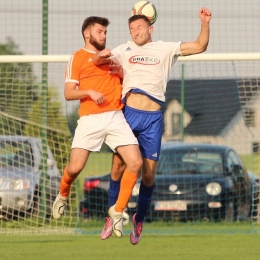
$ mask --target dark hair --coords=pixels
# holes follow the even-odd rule
[[[110,24],[110,22],[107,18],[94,16],[92,16],[87,18],[86,18],[83,23],[82,26],[82,34],[84,39],[84,33],[83,33],[86,29],[87,28],[90,26],[92,26],[96,24],[96,23],[106,27]]]
[[[145,21],[150,25],[151,25],[150,22],[150,21],[147,17],[147,16],[141,14],[141,16],[139,13],[138,15],[134,15],[129,18],[128,21],[129,26],[130,24],[131,23],[139,19],[143,19]]]

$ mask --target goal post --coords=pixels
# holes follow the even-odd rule
[[[193,61],[259,61],[260,59],[260,53],[213,53],[207,54],[209,53],[204,53],[202,54],[192,55],[190,56],[180,57],[179,56],[178,61],[182,62]],[[70,55],[1,55],[0,57],[0,61],[1,63],[26,62],[41,62],[39,63],[46,62],[50,63],[67,62],[69,59]]]
[[[183,57],[179,57],[171,71],[166,94],[166,102],[163,108],[164,118],[163,142],[181,140],[182,130],[184,142],[189,142],[219,144],[226,144],[233,148],[241,157],[248,170],[260,177],[260,75],[260,53],[206,53]],[[19,148],[28,149],[33,145],[27,140],[24,144],[21,140],[13,147],[6,136],[19,136],[36,138],[36,143],[41,137],[41,128],[46,128],[47,136],[47,142],[50,152],[50,158],[48,162],[50,182],[46,182],[46,191],[52,190],[57,192],[57,183],[59,179],[54,172],[55,166],[61,175],[69,157],[71,141],[76,124],[76,120],[69,122],[77,110],[78,102],[66,102],[63,96],[64,84],[64,72],[70,55],[0,55],[0,136],[4,140],[0,151],[1,161],[0,168],[3,173],[7,162],[15,155]],[[16,198],[15,203],[26,203],[28,207],[16,207],[10,206],[9,212],[5,212],[4,197],[0,201],[0,234],[11,234],[63,232],[100,233],[104,220],[103,213],[97,213],[94,218],[90,217],[85,218],[80,208],[80,203],[84,198],[84,181],[86,177],[106,174],[110,171],[111,163],[111,153],[104,148],[103,154],[91,154],[89,162],[72,187],[69,203],[65,211],[65,215],[58,221],[53,219],[50,214],[54,193],[47,192],[45,213],[41,212],[40,201],[39,185],[23,175],[27,166],[25,161],[20,160],[17,165],[19,174],[17,179],[26,186],[26,182],[32,186],[26,190],[29,200],[25,200],[17,195],[15,190],[7,191]],[[165,223],[162,218],[155,222],[148,225],[147,229],[152,233],[176,233],[177,222],[180,232],[186,233],[194,229],[198,232],[222,232],[253,231],[260,223],[259,197],[255,197],[254,213],[246,221],[233,223],[204,221],[202,225],[196,221],[185,223],[180,223],[175,220]],[[43,125],[41,118],[42,109],[41,104],[41,67],[44,62],[48,64],[47,118],[46,125]],[[39,160],[40,153],[34,156],[34,167]],[[37,175],[42,167],[40,163],[34,171]],[[131,231],[131,225],[127,224],[125,228],[126,232]],[[33,185],[36,187],[30,195],[29,191]],[[2,194],[8,192],[1,190]]]

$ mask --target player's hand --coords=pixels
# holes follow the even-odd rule
[[[89,93],[88,94],[91,99],[97,104],[101,104],[105,102],[105,98],[103,94],[99,92],[93,90],[89,90]]]
[[[199,14],[200,19],[202,23],[209,23],[209,22],[211,18],[211,12],[206,8],[204,7],[200,9]]]
[[[98,53],[98,56],[101,58],[108,58],[112,56],[114,54],[112,54],[110,49],[105,49],[101,51]]]
[[[116,74],[120,76],[122,75],[122,67],[119,65],[115,63],[113,63],[109,65],[110,69],[109,74]]]

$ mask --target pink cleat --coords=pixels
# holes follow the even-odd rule
[[[135,219],[136,213],[133,216],[133,229],[130,235],[130,242],[134,245],[135,245],[140,241],[141,237],[141,235],[143,227],[143,222],[136,223]]]
[[[113,231],[113,222],[111,218],[110,217],[106,217],[106,223],[102,231],[100,236],[102,240],[104,240],[108,238],[112,235]]]

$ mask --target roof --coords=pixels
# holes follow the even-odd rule
[[[185,129],[185,134],[196,135],[218,135],[222,131],[241,108],[237,83],[236,79],[224,79],[220,80],[185,80],[185,110],[192,116],[192,120],[189,125]],[[168,82],[166,94],[166,102],[163,110],[165,111],[170,102],[174,99],[181,103],[181,80],[172,80]]]

